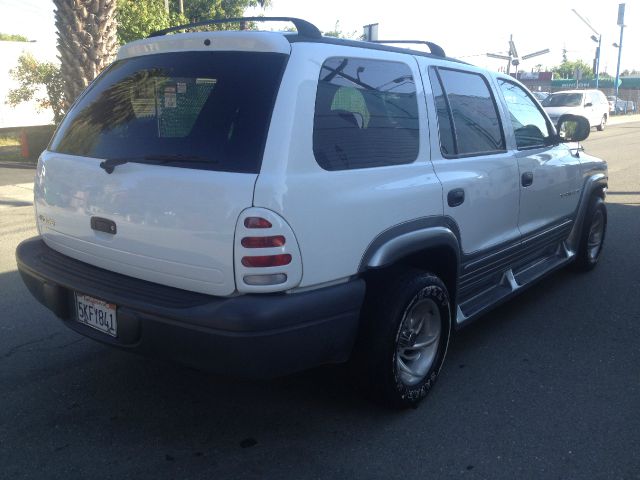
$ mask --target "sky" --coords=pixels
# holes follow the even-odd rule
[[[479,66],[496,70],[505,66],[505,61],[486,58],[486,52],[506,54],[511,34],[520,56],[548,48],[552,52],[522,62],[520,69],[530,71],[538,64],[548,68],[562,62],[562,50],[566,49],[569,60],[581,59],[590,65],[594,57],[596,44],[589,37],[594,33],[571,10],[575,9],[602,35],[601,70],[615,76],[618,51],[611,43],[619,43],[620,27],[616,25],[619,0],[537,0],[533,2],[494,0],[449,0],[445,2],[434,2],[427,0],[396,0],[392,2],[376,2],[361,0],[272,0],[272,7],[251,9],[247,14],[262,14],[270,16],[291,16],[303,18],[315,24],[323,31],[334,30],[337,20],[343,32],[361,34],[363,24],[379,23],[379,39],[404,39],[433,41],[443,47],[448,55]],[[54,7],[52,0],[0,0],[0,32],[22,34],[41,45],[43,50],[55,55],[55,31],[53,11]],[[640,0],[626,0],[626,7],[621,69],[640,70]]]

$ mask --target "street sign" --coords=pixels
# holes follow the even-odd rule
[[[622,26],[624,25],[624,23],[625,3],[621,3],[620,5],[619,3],[618,14],[617,25]]]

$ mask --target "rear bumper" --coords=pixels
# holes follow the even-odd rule
[[[358,328],[358,320],[365,289],[364,281],[360,279],[334,286],[297,294],[246,295],[222,298],[177,289],[136,279],[95,267],[65,256],[50,248],[38,237],[21,242],[16,251],[18,269],[26,285],[35,298],[52,311],[70,328],[85,336],[125,350],[169,358],[185,364],[226,375],[267,378],[291,373],[323,364],[346,361],[351,353]],[[75,320],[75,291],[117,304],[118,338],[113,338]]]

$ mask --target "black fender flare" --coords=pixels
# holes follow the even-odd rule
[[[456,277],[459,276],[461,253],[458,228],[454,221],[447,217],[426,217],[396,225],[382,232],[369,244],[362,257],[359,267],[360,273],[370,269],[376,269],[388,266],[409,255],[432,248],[445,247],[449,249],[456,255]]]

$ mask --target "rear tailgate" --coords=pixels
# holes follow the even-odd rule
[[[130,276],[188,290],[216,295],[230,295],[235,289],[233,267],[233,240],[236,221],[241,211],[251,205],[256,175],[206,171],[195,172],[191,169],[133,163],[118,166],[110,176],[98,166],[99,161],[48,152],[42,155],[35,188],[37,220],[45,242],[53,249],[87,263]],[[111,234],[92,228],[91,221],[94,217],[115,222],[116,234]]]
[[[53,249],[84,262],[133,277],[188,290],[220,296],[231,295],[235,290],[233,248],[236,223],[240,212],[252,205],[255,181],[260,170],[264,145],[275,100],[287,55],[275,52],[221,51],[181,51],[129,57],[115,62],[81,97],[64,120],[47,151],[41,157],[36,178],[35,199],[37,221],[45,242]]]

